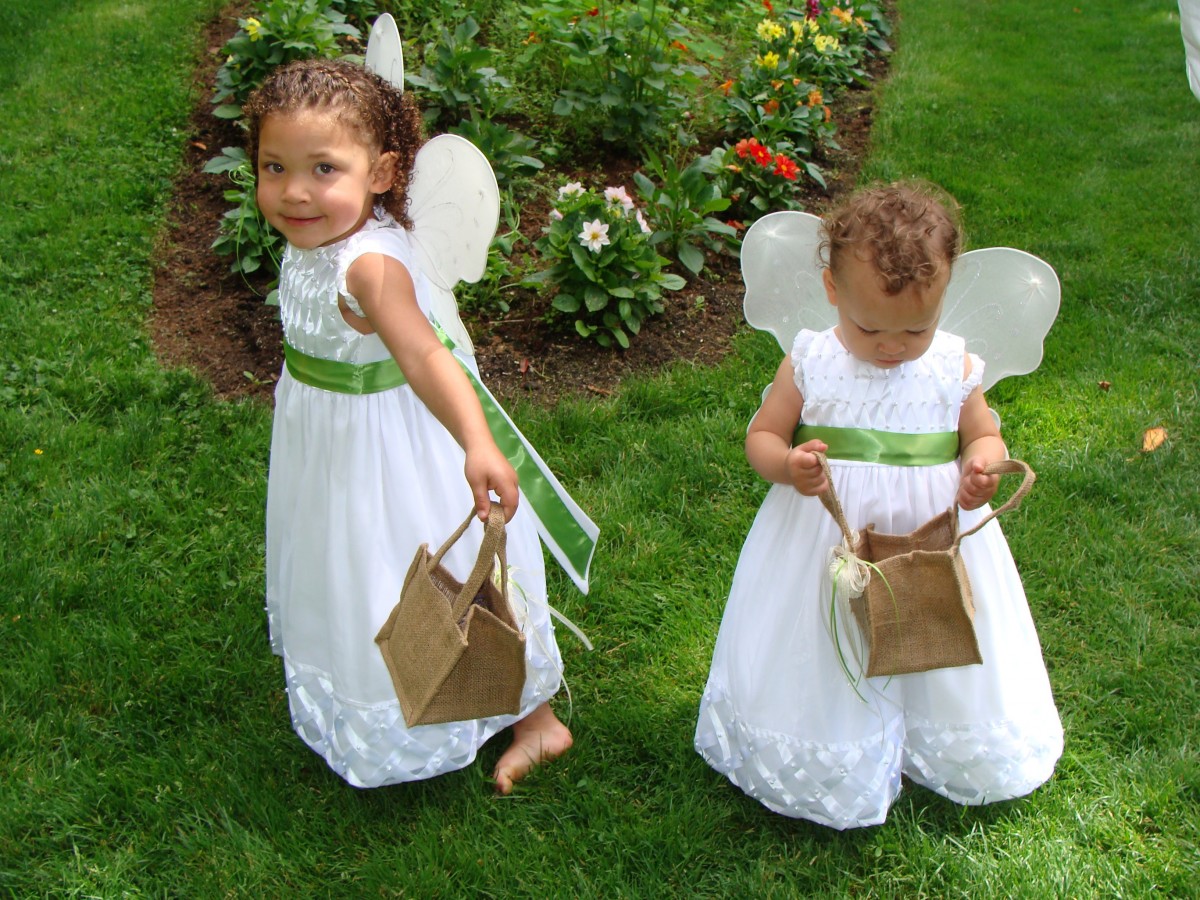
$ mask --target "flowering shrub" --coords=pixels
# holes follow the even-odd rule
[[[719,174],[723,193],[731,200],[730,216],[740,220],[753,220],[768,212],[784,209],[796,209],[801,206],[796,194],[802,164],[780,146],[773,149],[754,138],[746,138],[733,146],[716,149],[711,156],[711,163]]]
[[[539,58],[540,66],[561,67],[561,83],[569,85],[561,89],[552,111],[561,116],[579,116],[598,124],[606,140],[623,142],[630,148],[657,141],[682,119],[707,69],[697,63],[688,63],[690,34],[677,19],[673,0],[637,0],[623,3],[601,0],[581,14],[579,0],[541,0],[536,6],[526,7],[534,47],[546,50]]]
[[[681,289],[685,283],[681,277],[661,271],[667,260],[658,255],[650,241],[651,229],[624,187],[608,187],[601,195],[575,181],[560,188],[549,224],[535,244],[543,260],[551,262],[550,267],[522,281],[529,286],[557,285],[552,307],[573,321],[576,332],[607,347],[614,342],[626,349],[630,344],[629,334],[637,335],[645,318],[662,311],[661,291]]]

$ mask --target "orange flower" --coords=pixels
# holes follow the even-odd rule
[[[781,88],[783,84],[783,80],[772,80],[771,83],[772,88],[777,91]]]
[[[780,105],[777,99],[772,98],[764,104],[764,112],[768,115],[772,115],[776,113]]]
[[[824,114],[824,120],[829,121],[831,117],[831,109],[827,106],[823,106]]]
[[[734,84],[734,80],[730,79],[720,85],[719,88],[725,96],[728,96]]]
[[[526,39],[522,43],[526,45],[537,43],[540,41],[535,31],[531,31]]]
[[[823,103],[823,99],[822,92],[818,89],[813,89],[808,95],[807,102],[810,107],[819,105]]]
[[[689,48],[688,48],[686,44],[681,41],[677,40],[673,40],[670,45],[673,48],[678,50],[682,52],[687,52]]]

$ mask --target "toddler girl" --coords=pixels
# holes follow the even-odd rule
[[[1048,779],[1062,750],[1062,730],[1021,582],[998,523],[992,522],[960,545],[976,601],[975,627],[984,664],[848,682],[828,625],[832,592],[827,556],[843,535],[817,496],[828,489],[816,452],[826,453],[837,494],[852,528],[874,522],[879,532],[905,534],[958,502],[963,532],[985,516],[998,479],[982,471],[1008,454],[980,389],[984,363],[955,336],[937,330],[943,296],[961,238],[953,204],[921,184],[865,189],[826,217],[823,224],[823,283],[839,323],[825,332],[800,331],[748,431],[745,454],[756,471],[773,484],[744,543],[719,633],[695,737],[696,748],[709,764],[771,810],[841,829],[882,823],[901,786],[901,774],[961,804],[982,804],[1024,795]],[[946,452],[918,459],[906,445],[915,436],[927,446],[931,435]],[[866,458],[854,449],[865,429],[881,449]]]
[[[264,216],[288,241],[278,284],[287,363],[277,388],[267,498],[267,606],[273,650],[283,657],[292,722],[300,737],[352,786],[369,787],[426,778],[467,766],[486,739],[511,724],[514,742],[499,759],[492,777],[503,794],[535,764],[566,751],[572,738],[546,702],[559,687],[561,663],[548,615],[541,548],[533,523],[518,507],[518,477],[494,441],[469,378],[431,326],[429,291],[406,232],[406,191],[421,138],[420,115],[411,99],[373,73],[348,61],[309,60],[275,70],[244,109],[257,173],[257,202]],[[421,543],[440,546],[473,505],[485,519],[492,491],[498,496],[508,520],[508,554],[518,592],[528,600],[527,679],[519,715],[407,728],[375,636],[397,602],[408,566]],[[443,561],[461,579],[469,573],[479,545],[481,527],[473,524],[474,539],[457,542]]]

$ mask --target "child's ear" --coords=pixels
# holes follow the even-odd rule
[[[376,163],[372,176],[371,191],[375,193],[383,193],[391,188],[396,178],[396,168],[399,155],[393,150],[380,155]]]
[[[837,288],[830,268],[826,267],[822,272],[822,279],[828,301],[834,307],[838,306],[837,299]]]

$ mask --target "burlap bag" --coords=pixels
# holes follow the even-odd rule
[[[432,556],[426,543],[419,548],[405,578],[400,599],[376,637],[396,689],[407,726],[477,719],[496,715],[518,713],[526,674],[524,635],[520,632],[509,604],[503,507],[493,502],[476,563],[465,583],[459,583],[441,564],[442,557],[465,532],[476,515],[473,511],[459,528]],[[498,557],[502,584],[497,589],[491,574]]]
[[[960,543],[1001,513],[1017,508],[1036,478],[1030,467],[1020,460],[1006,460],[987,466],[986,474],[1023,474],[1022,483],[1011,497],[967,532],[958,533],[958,506],[933,518],[911,533],[899,535],[876,532],[873,523],[856,533],[850,528],[835,492],[824,455],[818,454],[830,487],[820,498],[837,522],[853,555],[876,568],[868,567],[869,579],[861,595],[850,597],[850,606],[867,647],[867,676],[894,675],[983,663],[973,625],[975,610],[970,582],[960,554]]]

